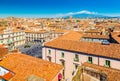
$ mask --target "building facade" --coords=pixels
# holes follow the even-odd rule
[[[44,30],[36,31],[26,30],[25,32],[26,36],[25,34],[26,38],[26,43],[40,44],[42,44],[42,43],[50,41],[50,40],[58,37],[64,34],[66,31],[62,30],[48,30],[50,31]]]
[[[81,40],[75,41],[76,40],[67,39],[69,37],[67,37],[69,33],[66,35],[66,39],[62,39],[64,38],[62,37],[60,38],[49,42],[44,44],[44,48],[42,50],[43,55],[43,59],[60,64],[62,64],[64,66],[63,75],[65,80],[68,81],[72,81],[72,79],[75,75],[78,70],[78,66],[82,66],[85,63],[94,64],[100,66],[106,67],[108,68],[112,68],[118,70],[120,70],[120,59],[118,50],[119,52],[120,50],[120,45],[118,44],[114,44],[104,45],[101,43],[92,42],[80,41]],[[96,79],[95,81],[97,81]],[[99,79],[98,81],[100,81]]]
[[[9,27],[6,29],[2,31],[4,32],[1,32],[0,37],[0,43],[2,44],[6,44],[10,50],[14,50],[17,46],[25,44],[25,32],[21,30],[14,30]]]
[[[46,41],[48,41],[48,39],[49,33],[46,31],[36,31],[38,32],[32,31],[27,31],[25,32],[26,36],[26,43],[40,44]]]

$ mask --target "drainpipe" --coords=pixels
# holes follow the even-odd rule
[[[45,49],[45,60],[47,60],[46,57],[46,46]]]
[[[55,50],[55,64],[56,62],[56,48]]]
[[[98,66],[99,64],[99,55],[98,57]]]

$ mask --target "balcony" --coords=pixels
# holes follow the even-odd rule
[[[105,64],[104,66],[106,67],[110,67],[110,65]]]

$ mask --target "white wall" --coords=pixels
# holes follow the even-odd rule
[[[105,60],[109,60],[110,62],[110,67],[112,68],[119,69],[120,71],[120,61],[116,60],[109,59],[105,58],[100,58],[99,60],[101,61],[99,61],[101,66],[105,66]]]
[[[75,68],[75,64],[79,64],[79,65],[83,64],[83,63],[88,61],[88,58],[89,56],[92,57],[93,63],[93,64],[97,64],[98,65],[98,61],[99,63],[102,67],[103,66],[105,65],[105,61],[106,59],[105,58],[99,57],[99,62],[98,59],[98,57],[96,56],[91,56],[86,54],[87,55],[83,54],[78,53],[80,54],[78,54],[79,56],[79,62],[75,62],[74,59],[76,53],[77,55],[77,53],[70,52],[66,51],[58,50],[49,48],[45,48],[45,46],[42,50],[42,55],[43,57],[42,58],[46,60],[48,60],[47,57],[47,56],[51,56],[52,58],[52,62],[54,62],[58,64],[61,64],[60,58],[61,59],[65,60],[65,78],[68,79],[70,80],[68,81],[72,81],[72,76],[73,78],[72,73]],[[108,59],[106,60],[110,60],[111,62],[111,68],[119,69],[120,71],[120,61],[116,60]],[[64,58],[61,57],[61,53],[64,52]],[[51,55],[48,54],[48,50],[51,50]]]

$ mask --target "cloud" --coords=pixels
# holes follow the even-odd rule
[[[71,12],[63,14],[57,14],[54,16],[58,17],[61,17],[74,15],[81,14],[97,14],[97,12],[93,12],[85,10],[81,10],[83,11],[75,12]]]
[[[120,17],[120,13],[101,13],[101,15],[112,17]]]

